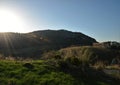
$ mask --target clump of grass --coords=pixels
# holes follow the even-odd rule
[[[106,66],[104,62],[102,61],[98,61],[94,64],[94,68],[98,70],[101,70],[105,68]]]
[[[111,69],[120,70],[120,66],[118,65],[110,65],[105,67],[107,68],[105,69]]]
[[[42,57],[40,58],[43,59],[61,59],[61,56],[59,52],[55,51],[51,51],[43,53]]]

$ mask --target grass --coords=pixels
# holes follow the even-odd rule
[[[111,64],[112,60],[117,57],[118,57],[120,61],[120,51],[119,50],[115,50],[103,48],[98,47],[86,46],[78,46],[76,47],[70,47],[62,49],[58,51],[61,57],[64,58],[62,57],[66,58],[71,57],[75,57],[79,59],[79,60],[93,65],[97,63],[102,61],[105,65]]]
[[[43,54],[42,60],[19,60],[7,60],[1,59],[0,62],[0,85],[119,85],[120,81],[120,75],[116,74],[110,74],[112,75],[107,74],[102,71],[104,68],[111,69],[115,69],[120,67],[110,66],[106,66],[106,61],[107,59],[109,63],[108,56],[111,58],[112,54],[111,56],[107,55],[108,53],[113,52],[108,50],[100,48],[96,48],[87,46],[82,46],[84,47],[73,47],[62,49],[58,51],[54,51]]]
[[[16,61],[4,60],[0,60],[0,85],[112,85],[114,84],[110,84],[105,81],[102,81],[100,78],[99,80],[99,76],[97,76],[94,74],[92,74],[92,70],[91,70],[87,68],[87,70],[82,71],[80,67],[74,67],[74,64],[71,63],[71,64],[65,61],[61,60],[45,60],[21,61]],[[93,70],[93,71],[97,72],[94,70]],[[102,74],[97,74],[100,75]],[[98,79],[96,79],[97,77]]]
[[[54,69],[53,67],[43,63],[45,62],[43,61],[38,61],[28,62],[30,63],[26,62],[15,61],[11,61],[3,60],[5,61],[0,61],[0,85],[74,85],[75,80],[74,79],[71,75],[63,73],[64,72],[59,72],[55,71],[55,67]],[[30,68],[30,65],[34,67]]]

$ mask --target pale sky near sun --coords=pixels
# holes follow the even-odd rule
[[[37,30],[51,29],[55,30],[60,29],[65,29],[67,30],[81,32],[96,39],[98,41],[106,41],[110,40],[115,41],[119,41],[120,43],[120,0],[0,0],[0,32],[8,31],[17,32],[29,32]]]

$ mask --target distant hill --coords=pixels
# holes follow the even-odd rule
[[[36,31],[28,33],[0,33],[0,53],[6,56],[14,56],[27,57],[40,56],[41,53],[47,51],[51,50],[55,50],[71,46],[84,46],[91,45],[97,41],[95,39],[88,36],[79,32],[73,32],[65,30],[42,30],[40,31]]]

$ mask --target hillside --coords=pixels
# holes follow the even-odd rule
[[[28,33],[21,34],[19,33],[0,33],[0,53],[5,56],[14,56],[27,57],[40,56],[42,52],[48,51],[51,50],[56,50],[61,48],[68,47],[73,45],[78,46],[88,45],[92,45],[92,43],[96,42],[96,40],[90,37],[79,32],[73,32],[65,30],[44,30],[40,31],[36,31]]]
[[[105,65],[110,65],[114,59],[117,59],[119,65],[120,59],[120,50],[109,49],[105,48],[98,47],[88,46],[73,46],[75,47],[70,47],[61,49],[57,51],[51,51],[43,54],[43,59],[47,59],[56,58],[56,57],[61,58],[66,60],[75,59],[80,60],[82,64],[82,60],[83,61],[89,64],[90,65],[94,65],[100,63],[104,64]]]
[[[74,56],[81,59],[83,57],[84,58],[88,58],[92,64],[93,63],[100,61],[104,62],[108,64],[110,64],[112,61],[112,59],[118,57],[120,60],[120,51],[118,50],[103,48],[99,47],[85,46],[79,46],[77,47],[71,47],[63,49],[62,49],[58,52],[60,52],[61,55],[62,53],[62,56],[70,57]]]

